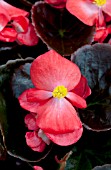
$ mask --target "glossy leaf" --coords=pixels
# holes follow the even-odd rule
[[[48,48],[52,48],[53,49],[62,55],[66,55],[65,56],[69,55],[79,48],[80,47],[86,44],[91,44],[91,43],[93,39],[94,29],[95,31],[94,27],[91,27],[84,24],[79,20],[68,12],[65,8],[63,9],[57,9],[52,7],[48,4],[40,1],[41,2],[36,2],[32,7],[31,14],[32,12],[32,21],[36,31],[37,35],[41,38],[43,42],[47,44]]]
[[[88,82],[88,84],[91,88],[92,92],[91,96],[87,98],[87,104],[88,104],[87,108],[83,110],[79,110],[79,113],[82,121],[85,127],[91,130],[98,131],[102,131],[111,129],[111,103],[111,87],[110,83],[111,83],[110,79],[111,75],[111,46],[107,44],[98,44],[100,43],[92,45],[87,45],[77,50],[71,57],[72,61],[76,63],[79,67],[83,75],[87,78]]]

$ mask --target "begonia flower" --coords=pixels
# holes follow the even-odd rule
[[[96,30],[96,32],[94,36],[94,41],[96,41],[100,43],[103,43],[106,38],[110,33],[111,35],[111,25],[108,26],[104,28],[104,27]]]
[[[51,5],[56,8],[65,8],[66,4],[66,0],[44,0],[45,2]]]
[[[29,131],[31,132],[26,132],[26,135],[25,136],[27,145],[34,151],[41,152],[43,152],[46,146],[46,143],[42,140],[43,139],[39,137],[36,131],[31,131],[33,132]]]
[[[43,152],[46,146],[46,144],[48,145],[50,144],[50,140],[49,139],[39,127],[38,127],[36,122],[37,114],[33,113],[30,113],[26,115],[24,119],[24,121],[28,129],[28,130],[32,130],[30,132],[26,132],[25,139],[26,137],[26,142],[27,144],[32,150],[40,152]]]
[[[14,17],[24,16],[25,17],[29,15],[30,14],[26,11],[15,7],[9,4],[3,0],[0,0],[0,31],[2,31],[9,21],[13,20],[13,16]]]
[[[111,25],[108,25],[108,26],[97,29],[96,30],[94,37],[94,41],[101,43],[103,43],[106,38],[110,33],[111,35]]]
[[[19,43],[20,44],[24,44],[28,46],[32,46],[37,44],[39,39],[38,38],[36,34],[33,26],[32,23],[30,23],[28,18],[29,12],[26,11],[15,7],[2,0],[0,0],[0,41],[9,42],[13,42],[15,41]]]
[[[36,170],[43,170],[43,168],[39,166],[33,166],[33,169]]]
[[[77,0],[79,1],[71,0],[67,0],[66,4],[66,8],[69,12],[75,16],[84,23],[91,26],[96,24],[97,27],[105,26],[105,22],[104,13],[105,13],[110,16],[111,16],[111,0]]]
[[[83,130],[82,124],[75,108],[86,108],[87,106],[84,96],[90,96],[91,92],[86,79],[82,77],[80,70],[78,66],[72,62],[64,58],[59,54],[53,50],[51,50],[36,58],[31,65],[30,73],[32,82],[34,84],[35,88],[28,89],[21,94],[18,99],[20,103],[21,107],[32,112],[37,113],[37,117],[36,122],[40,129],[43,130],[47,137],[54,142],[59,145],[70,145],[78,141],[82,134]],[[73,90],[77,88],[77,95],[76,90]],[[82,91],[81,88],[85,88]]]
[[[33,114],[35,113],[30,113],[25,116],[24,121],[28,129],[28,130],[32,130],[37,131],[39,128],[36,123],[36,115]]]

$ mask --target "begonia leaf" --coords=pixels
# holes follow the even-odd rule
[[[19,97],[19,95],[27,89],[32,88],[34,87],[30,78],[30,68],[31,64],[30,63],[26,63],[26,64],[20,66],[20,68],[16,69],[12,77],[12,87],[14,96],[17,98]]]
[[[17,99],[15,97],[13,93],[13,91],[11,87],[12,84],[11,79],[12,81],[12,76],[16,70],[18,68],[26,63],[31,63],[33,60],[33,58],[29,58],[23,59],[10,60],[5,64],[0,66],[0,87],[1,91],[0,100],[0,126],[1,134],[3,139],[3,143],[8,154],[12,156],[27,162],[37,162],[39,161],[49,153],[52,145],[48,146],[43,153],[38,154],[38,152],[33,152],[27,145],[25,139],[25,134],[27,130],[25,126],[24,119],[26,113],[20,106]]]
[[[37,34],[48,47],[49,48],[51,48],[58,52],[59,54],[64,55],[66,56],[71,54],[72,53],[80,47],[86,44],[91,44],[93,37],[95,28],[84,24],[79,20],[68,12],[66,9],[67,8],[61,9],[57,9],[52,7],[48,4],[40,1],[41,2],[36,2],[32,7],[31,13],[32,15],[32,21],[35,28]]]
[[[98,166],[95,167],[91,170],[111,170],[111,164],[104,164],[106,165]]]
[[[88,85],[89,85],[92,91],[92,93],[87,99],[87,104],[88,104],[87,108],[83,110],[79,110],[80,116],[83,123],[85,127],[91,130],[98,131],[102,131],[111,129],[111,115],[110,117],[111,109],[111,80],[110,82],[111,76],[111,46],[107,44],[100,44],[98,43],[91,46],[92,45],[87,45],[79,49],[71,56],[71,60],[76,63],[79,67],[81,71],[82,74],[86,77],[88,81]]]
[[[19,65],[25,63],[23,62],[33,61],[33,58],[29,57],[30,58],[22,59],[10,60],[5,64],[0,66],[0,87],[4,85],[5,81],[7,81],[13,73],[14,69],[16,69],[17,65],[18,67]]]

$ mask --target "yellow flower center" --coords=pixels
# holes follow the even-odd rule
[[[60,99],[60,98],[64,98],[67,94],[67,88],[65,88],[62,84],[61,86],[57,86],[53,91],[52,93],[53,97]]]
[[[106,4],[106,0],[94,0],[93,3],[94,3],[98,6],[104,6],[102,5]]]

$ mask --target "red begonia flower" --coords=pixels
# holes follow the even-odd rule
[[[85,99],[91,94],[91,90],[88,85],[87,80],[84,76],[81,76],[80,83],[79,81],[78,85],[71,91],[82,97]]]
[[[45,2],[51,5],[56,8],[64,8],[66,5],[66,0],[44,0]]]
[[[14,17],[13,20],[12,25],[15,29],[17,32],[17,33],[26,32],[28,31],[29,21],[29,19],[23,16],[17,16],[19,17]]]
[[[6,42],[12,42],[16,41],[20,44],[24,44],[28,46],[32,46],[37,44],[39,39],[38,38],[35,32],[33,25],[30,23],[28,18],[26,18],[29,14],[29,12],[23,10],[15,7],[2,0],[0,0],[0,33],[0,40]]]
[[[24,16],[28,16],[29,14],[30,13],[22,9],[17,8],[9,4],[3,0],[0,0],[0,7],[7,11],[9,17],[10,16],[12,20],[14,18],[12,17],[17,17],[21,15]],[[1,12],[1,11],[0,10],[0,12]],[[4,14],[5,16],[5,13]]]
[[[94,41],[96,41],[100,43],[104,43],[103,42],[108,35],[111,34],[111,25],[107,25],[109,26],[103,27],[101,28],[96,30],[96,32],[94,36]]]
[[[17,38],[17,40],[16,41],[20,44],[24,44],[28,46],[33,46],[37,44],[39,40],[39,39],[35,32],[33,25],[30,23],[29,23],[28,27],[27,30],[28,28],[27,32],[18,33]]]
[[[83,129],[82,124],[79,128],[74,130],[73,132],[69,133],[57,134],[45,133],[48,138],[55,143],[62,146],[67,146],[75,143],[79,140],[82,135],[83,131]]]
[[[37,131],[39,128],[36,123],[36,115],[35,117],[34,113],[30,113],[26,115],[24,119],[24,121],[26,125],[28,128],[28,130],[32,130]]]
[[[3,30],[3,29],[12,18],[13,20],[13,17],[24,16],[28,16],[29,13],[21,9],[15,7],[2,0],[0,0],[0,31]]]
[[[82,124],[78,116],[74,107],[73,106],[80,108],[86,108],[86,102],[83,96],[86,92],[86,96],[90,95],[91,91],[89,89],[86,84],[87,84],[86,79],[82,80],[80,71],[77,65],[66,59],[62,57],[56,52],[54,50],[50,50],[50,51],[38,57],[34,61],[31,66],[31,79],[36,88],[29,89],[24,92],[19,96],[19,100],[20,104],[24,109],[37,113],[37,124],[39,128],[43,130],[45,134],[59,135],[58,137],[59,139],[61,134],[65,139],[63,135],[67,133],[69,139],[66,139],[66,141],[63,140],[63,145],[72,144],[72,142],[76,141],[81,137],[82,133]],[[85,88],[87,92],[83,91],[79,90],[80,86]],[[82,85],[81,86],[80,81],[85,84],[86,85]],[[76,95],[76,90],[73,89],[77,89],[77,93]],[[53,137],[49,138],[52,139]],[[80,91],[80,96],[79,94]]]
[[[0,6],[0,30],[1,32],[10,20],[11,19],[10,16],[9,16],[7,11]]]
[[[95,24],[98,26],[96,27],[100,27],[105,25],[105,22],[104,13],[109,14],[107,15],[111,16],[111,0],[82,0],[74,1],[76,0],[67,0],[66,5],[67,10],[72,14],[82,21],[84,23],[91,26]]]
[[[31,132],[26,132],[26,135],[25,136],[27,145],[33,150],[39,152],[43,152],[46,146],[45,142],[41,139],[43,138],[38,137],[37,132],[35,131]]]
[[[39,166],[33,166],[33,169],[36,170],[43,170],[43,168]]]
[[[11,28],[4,28],[0,33],[0,39],[1,41],[10,42],[14,42],[16,40],[17,36],[17,31],[16,33],[15,29]]]

